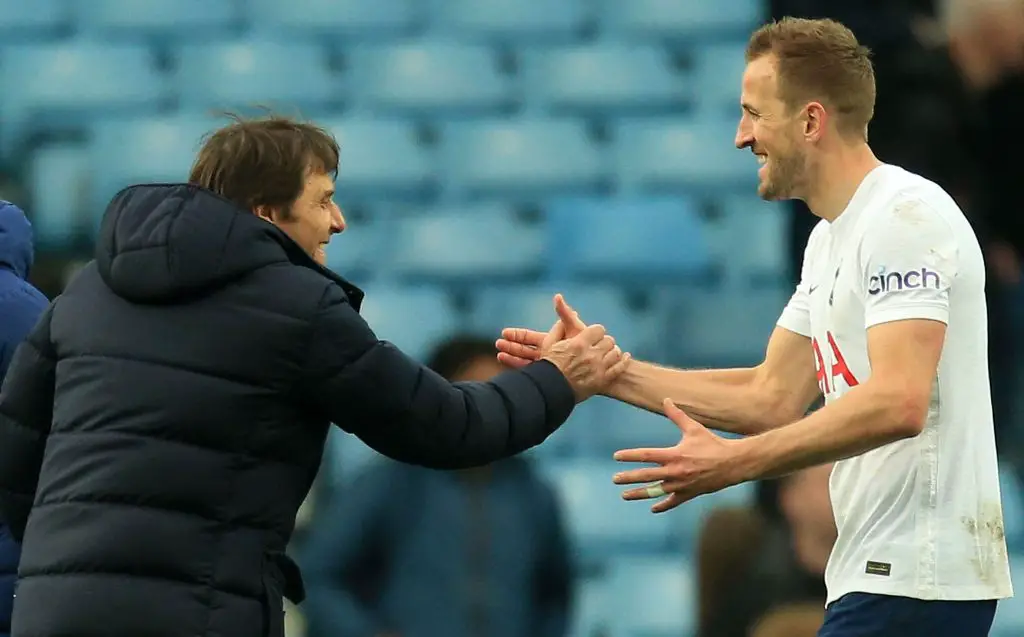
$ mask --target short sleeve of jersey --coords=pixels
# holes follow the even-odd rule
[[[807,337],[811,337],[810,301],[809,297],[811,281],[810,275],[812,268],[811,263],[816,244],[819,239],[820,231],[817,226],[809,238],[803,257],[800,280],[787,304],[784,308],[776,324],[790,331]]]
[[[919,199],[899,201],[864,234],[859,254],[863,270],[862,289],[865,312],[865,329],[886,322],[911,319],[928,319],[948,323],[950,288],[957,274],[959,251],[955,234],[947,221],[933,205]]]

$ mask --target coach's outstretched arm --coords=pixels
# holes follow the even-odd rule
[[[50,326],[53,303],[41,317],[25,341],[17,348],[0,392],[0,519],[9,526],[12,535],[18,542],[22,540],[35,495],[47,437],[51,426],[55,377],[55,363],[50,340]]]
[[[452,383],[408,357],[390,343],[381,342],[339,289],[332,286],[313,325],[306,375],[298,384],[305,401],[343,429],[354,434],[375,450],[399,461],[436,468],[462,468],[482,465],[520,453],[542,442],[566,420],[576,404],[602,390],[628,366],[629,354],[623,354],[599,324],[567,340],[560,324],[556,324],[540,360],[520,370],[510,370],[487,382]]]
[[[640,361],[632,361],[625,372],[602,393],[610,397],[656,413],[663,413],[663,401],[667,397],[694,419],[708,427],[744,435],[754,435],[791,422],[804,415],[819,393],[810,338],[777,326],[769,341],[764,362],[754,368],[699,370],[680,370]],[[499,360],[511,367],[521,367],[537,359],[544,333],[522,328],[507,328],[497,343]],[[587,326],[561,296],[556,295],[556,310],[569,335],[578,333]]]

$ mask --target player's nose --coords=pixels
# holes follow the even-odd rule
[[[743,126],[738,126],[735,138],[735,144],[736,148],[741,149],[753,146],[754,138],[750,131],[746,130]]]

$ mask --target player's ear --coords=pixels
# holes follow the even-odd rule
[[[818,102],[810,102],[805,108],[803,120],[804,127],[803,134],[809,141],[817,141],[823,133],[827,120],[828,114],[822,105]]]

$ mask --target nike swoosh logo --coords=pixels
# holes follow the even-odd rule
[[[820,286],[816,285],[815,286],[811,286],[809,289],[809,293],[812,293]]]

